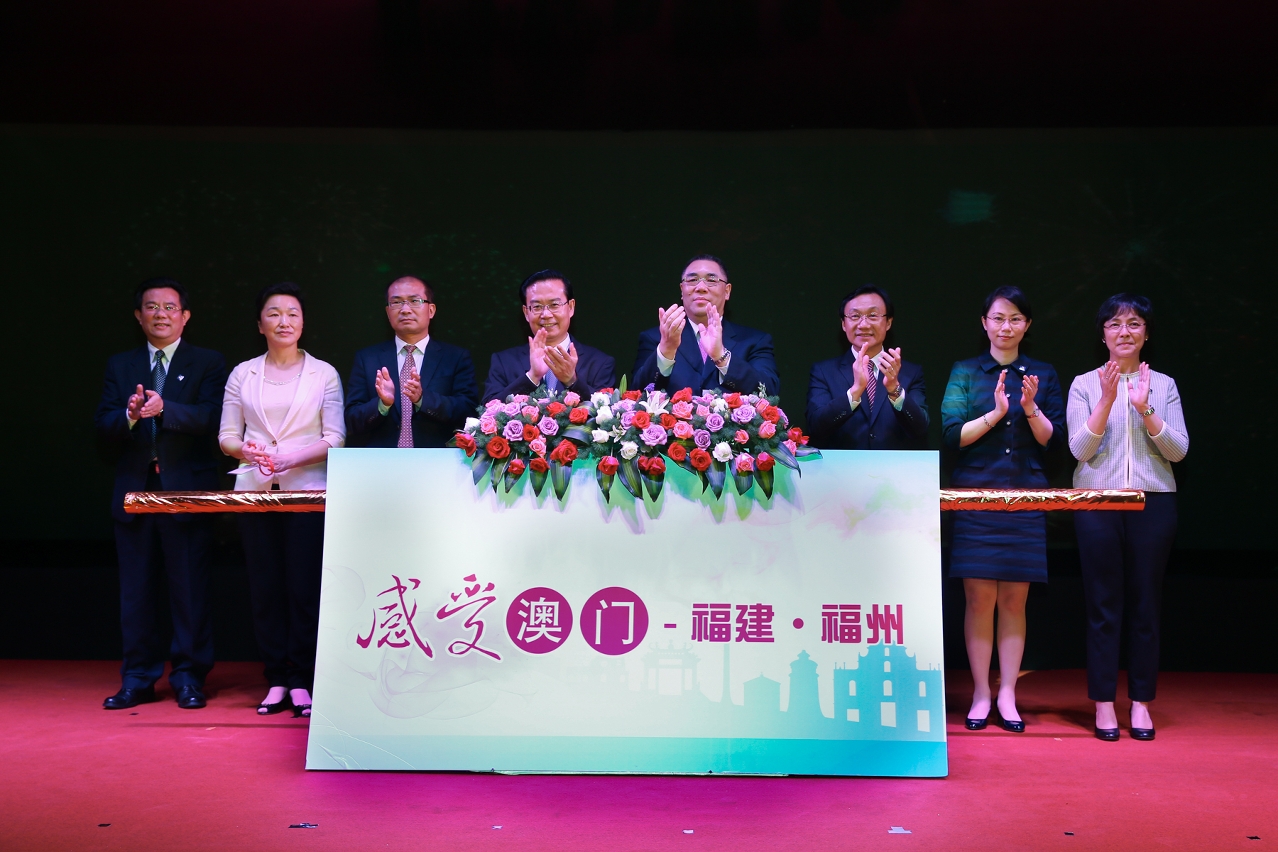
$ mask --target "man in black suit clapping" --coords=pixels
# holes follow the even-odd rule
[[[571,282],[564,274],[551,268],[529,275],[520,285],[520,298],[524,317],[532,333],[526,344],[495,353],[492,357],[483,395],[483,402],[516,394],[529,394],[543,383],[553,392],[575,392],[584,399],[601,388],[614,387],[616,380],[615,362],[612,357],[569,336],[571,320],[575,312],[575,301]]]
[[[146,346],[113,356],[108,362],[102,397],[94,419],[99,440],[117,458],[112,508],[119,566],[123,644],[122,688],[103,702],[106,709],[124,709],[155,699],[155,682],[162,676],[166,657],[171,661],[169,680],[180,708],[195,709],[205,707],[204,681],[215,660],[207,598],[212,520],[206,515],[125,514],[122,500],[129,491],[193,491],[218,489],[221,457],[216,441],[227,374],[222,354],[193,346],[181,339],[190,315],[187,290],[172,279],[150,279],[136,288],[134,314],[146,337]],[[173,635],[166,646],[161,615],[162,573],[167,585]]]
[[[429,329],[437,308],[432,287],[416,277],[402,277],[392,282],[386,293],[386,311],[395,339],[362,349],[356,355],[347,387],[345,410],[348,446],[386,448],[443,447],[477,405],[473,364],[467,350],[430,338]]]

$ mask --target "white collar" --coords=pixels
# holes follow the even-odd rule
[[[566,333],[564,339],[557,345],[554,347],[567,355],[568,347],[571,343],[571,335]]]
[[[163,362],[167,365],[171,364],[174,352],[181,342],[180,338],[162,349],[156,347],[148,340],[147,344],[149,361],[152,366],[154,365],[156,351],[163,351],[164,355]]]
[[[396,346],[395,350],[397,355],[403,354],[404,348],[408,346],[414,346],[418,353],[423,353],[430,340],[429,334],[415,344],[411,344],[406,341],[401,339],[397,336],[394,338]]]

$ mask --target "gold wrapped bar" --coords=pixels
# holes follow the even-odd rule
[[[124,497],[124,511],[131,514],[152,513],[286,512],[321,512],[325,510],[326,490],[312,491],[215,491],[193,492],[129,492]]]
[[[940,493],[940,507],[942,511],[1143,510],[1145,501],[1145,492],[1138,490],[1042,489],[943,489]],[[125,495],[124,508],[127,513],[209,513],[232,512],[320,512],[325,510],[326,491],[222,491],[218,492],[132,492]]]
[[[940,493],[940,508],[944,511],[1038,511],[1144,510],[1145,494],[1140,490],[1056,489],[942,489]]]

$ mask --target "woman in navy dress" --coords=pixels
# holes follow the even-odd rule
[[[1002,287],[987,296],[981,321],[990,343],[989,352],[955,363],[942,401],[942,432],[945,445],[959,454],[950,480],[954,488],[1047,488],[1044,463],[1048,455],[1065,441],[1065,415],[1060,383],[1053,366],[1020,354],[1021,341],[1033,321],[1029,302],[1018,287]],[[956,512],[949,576],[963,578],[966,601],[964,629],[967,652],[974,681],[973,701],[966,722],[970,731],[985,728],[992,702],[989,672],[995,634],[994,615],[997,608],[1000,681],[997,702],[1002,728],[1018,733],[1025,728],[1015,704],[1015,689],[1026,636],[1025,605],[1030,582],[1047,582],[1046,521],[1043,512]]]

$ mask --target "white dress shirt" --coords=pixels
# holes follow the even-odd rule
[[[568,355],[568,348],[571,342],[570,336],[566,333],[564,339],[558,344],[550,348],[555,348],[565,355]],[[533,376],[531,364],[529,370],[526,374],[530,382],[534,384],[538,383]],[[547,373],[542,379],[548,381],[553,372],[548,369]],[[562,388],[566,388],[565,384],[555,376],[556,383],[557,381]]]
[[[882,373],[881,360],[885,353],[884,349],[870,359],[873,366],[870,371],[870,380],[874,381],[877,374]],[[895,400],[888,394],[888,400],[894,408],[899,412],[902,408],[905,397],[904,389],[902,388]],[[847,397],[852,411],[856,410],[861,402],[860,398],[854,399],[852,395],[852,388],[850,387],[847,392]]]
[[[149,370],[154,371],[155,357],[156,352],[163,352],[161,363],[164,369],[167,382],[167,374],[174,352],[181,342],[180,338],[162,349],[155,347],[148,341],[147,343]],[[126,407],[126,419],[128,428],[132,429],[138,421],[130,418]]]
[[[658,370],[660,374],[667,377],[671,375],[675,361],[667,359],[662,355],[659,346],[656,352]],[[721,381],[725,378],[730,365],[731,353],[725,349],[725,356],[723,365],[718,368]],[[692,327],[699,343],[705,327],[687,320],[686,324]],[[709,352],[705,355],[709,360]]]
[[[429,335],[413,345],[395,336],[397,374],[393,379],[402,374],[406,355],[405,348],[411,345],[415,347],[413,371],[420,373],[420,369],[425,348],[429,342]],[[385,416],[391,408],[385,405],[379,398],[378,405],[379,414]],[[420,410],[422,401],[420,397],[414,405],[414,411]]]

